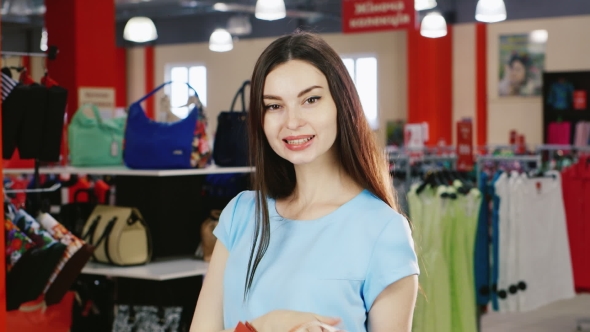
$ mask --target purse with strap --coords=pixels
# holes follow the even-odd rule
[[[122,165],[122,147],[126,118],[122,117],[107,119],[101,117],[100,112],[94,104],[83,105],[83,106],[76,111],[71,122],[68,127],[68,142],[70,157],[70,163],[74,166],[97,166]],[[90,111],[92,116],[85,112]]]
[[[125,144],[123,158],[127,167],[137,169],[184,169],[191,168],[191,155],[193,151],[193,140],[198,118],[202,111],[200,103],[194,103],[186,118],[172,123],[161,123],[147,117],[142,107],[141,103],[172,82],[166,82],[130,106],[125,134]],[[187,83],[188,88],[198,97],[197,92]]]
[[[83,230],[83,235],[82,239],[96,248],[92,257],[94,261],[115,265],[122,266],[140,265],[149,262],[151,258],[152,249],[150,232],[139,211],[134,208],[103,205],[97,205],[90,216],[87,220]]]
[[[251,81],[245,81],[234,97],[229,111],[224,111],[219,114],[213,150],[213,158],[216,165],[224,167],[230,167],[249,166],[249,161],[248,132],[247,125],[248,113],[246,109],[245,98],[245,90]],[[241,96],[242,112],[234,112],[234,108],[236,101],[239,96]]]

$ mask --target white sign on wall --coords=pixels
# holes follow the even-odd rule
[[[116,109],[116,103],[115,88],[107,87],[80,87],[78,90],[78,110],[84,105],[93,104],[97,106],[103,118],[112,118]],[[87,115],[93,117],[89,111]]]

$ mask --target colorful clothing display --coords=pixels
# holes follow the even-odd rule
[[[573,265],[574,283],[577,291],[581,291],[590,292],[590,262],[587,255],[590,251],[590,204],[588,204],[588,197],[590,197],[590,156],[582,156],[576,163],[562,171],[562,189],[564,200],[568,231],[572,265]]]
[[[418,296],[413,323],[413,331],[477,331],[477,317],[474,270],[474,260],[475,242],[482,196],[478,189],[473,188],[466,193],[460,193],[461,182],[455,181],[451,186],[441,185],[435,188],[429,187],[417,194],[419,185],[414,185],[408,194],[410,213],[415,226],[415,237],[419,247],[420,267],[423,272],[419,278],[422,291]]]
[[[548,144],[570,145],[571,137],[571,123],[567,122],[553,122],[548,124],[548,130],[547,140]]]
[[[565,110],[570,109],[573,102],[573,98],[574,86],[570,83],[566,81],[559,81],[554,83],[550,86],[549,91],[547,102],[552,107],[557,110]]]
[[[499,258],[497,263],[499,271],[497,286],[498,308],[499,312],[527,312],[556,301],[575,297],[570,251],[560,173],[554,171],[547,172],[541,177],[531,177],[526,174],[510,173],[502,173],[495,183],[495,195],[499,197],[498,216],[498,236]]]

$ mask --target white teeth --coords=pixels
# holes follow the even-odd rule
[[[303,139],[291,140],[286,140],[288,144],[295,145],[303,144],[309,141],[314,137],[312,135],[311,137]]]

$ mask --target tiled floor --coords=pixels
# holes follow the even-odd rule
[[[584,317],[588,322],[583,326],[585,331],[590,331],[590,294],[579,295],[574,299],[557,302],[544,307],[532,312],[524,313],[507,314],[491,313],[485,314],[482,318],[482,332],[571,332],[576,331],[576,321]]]

